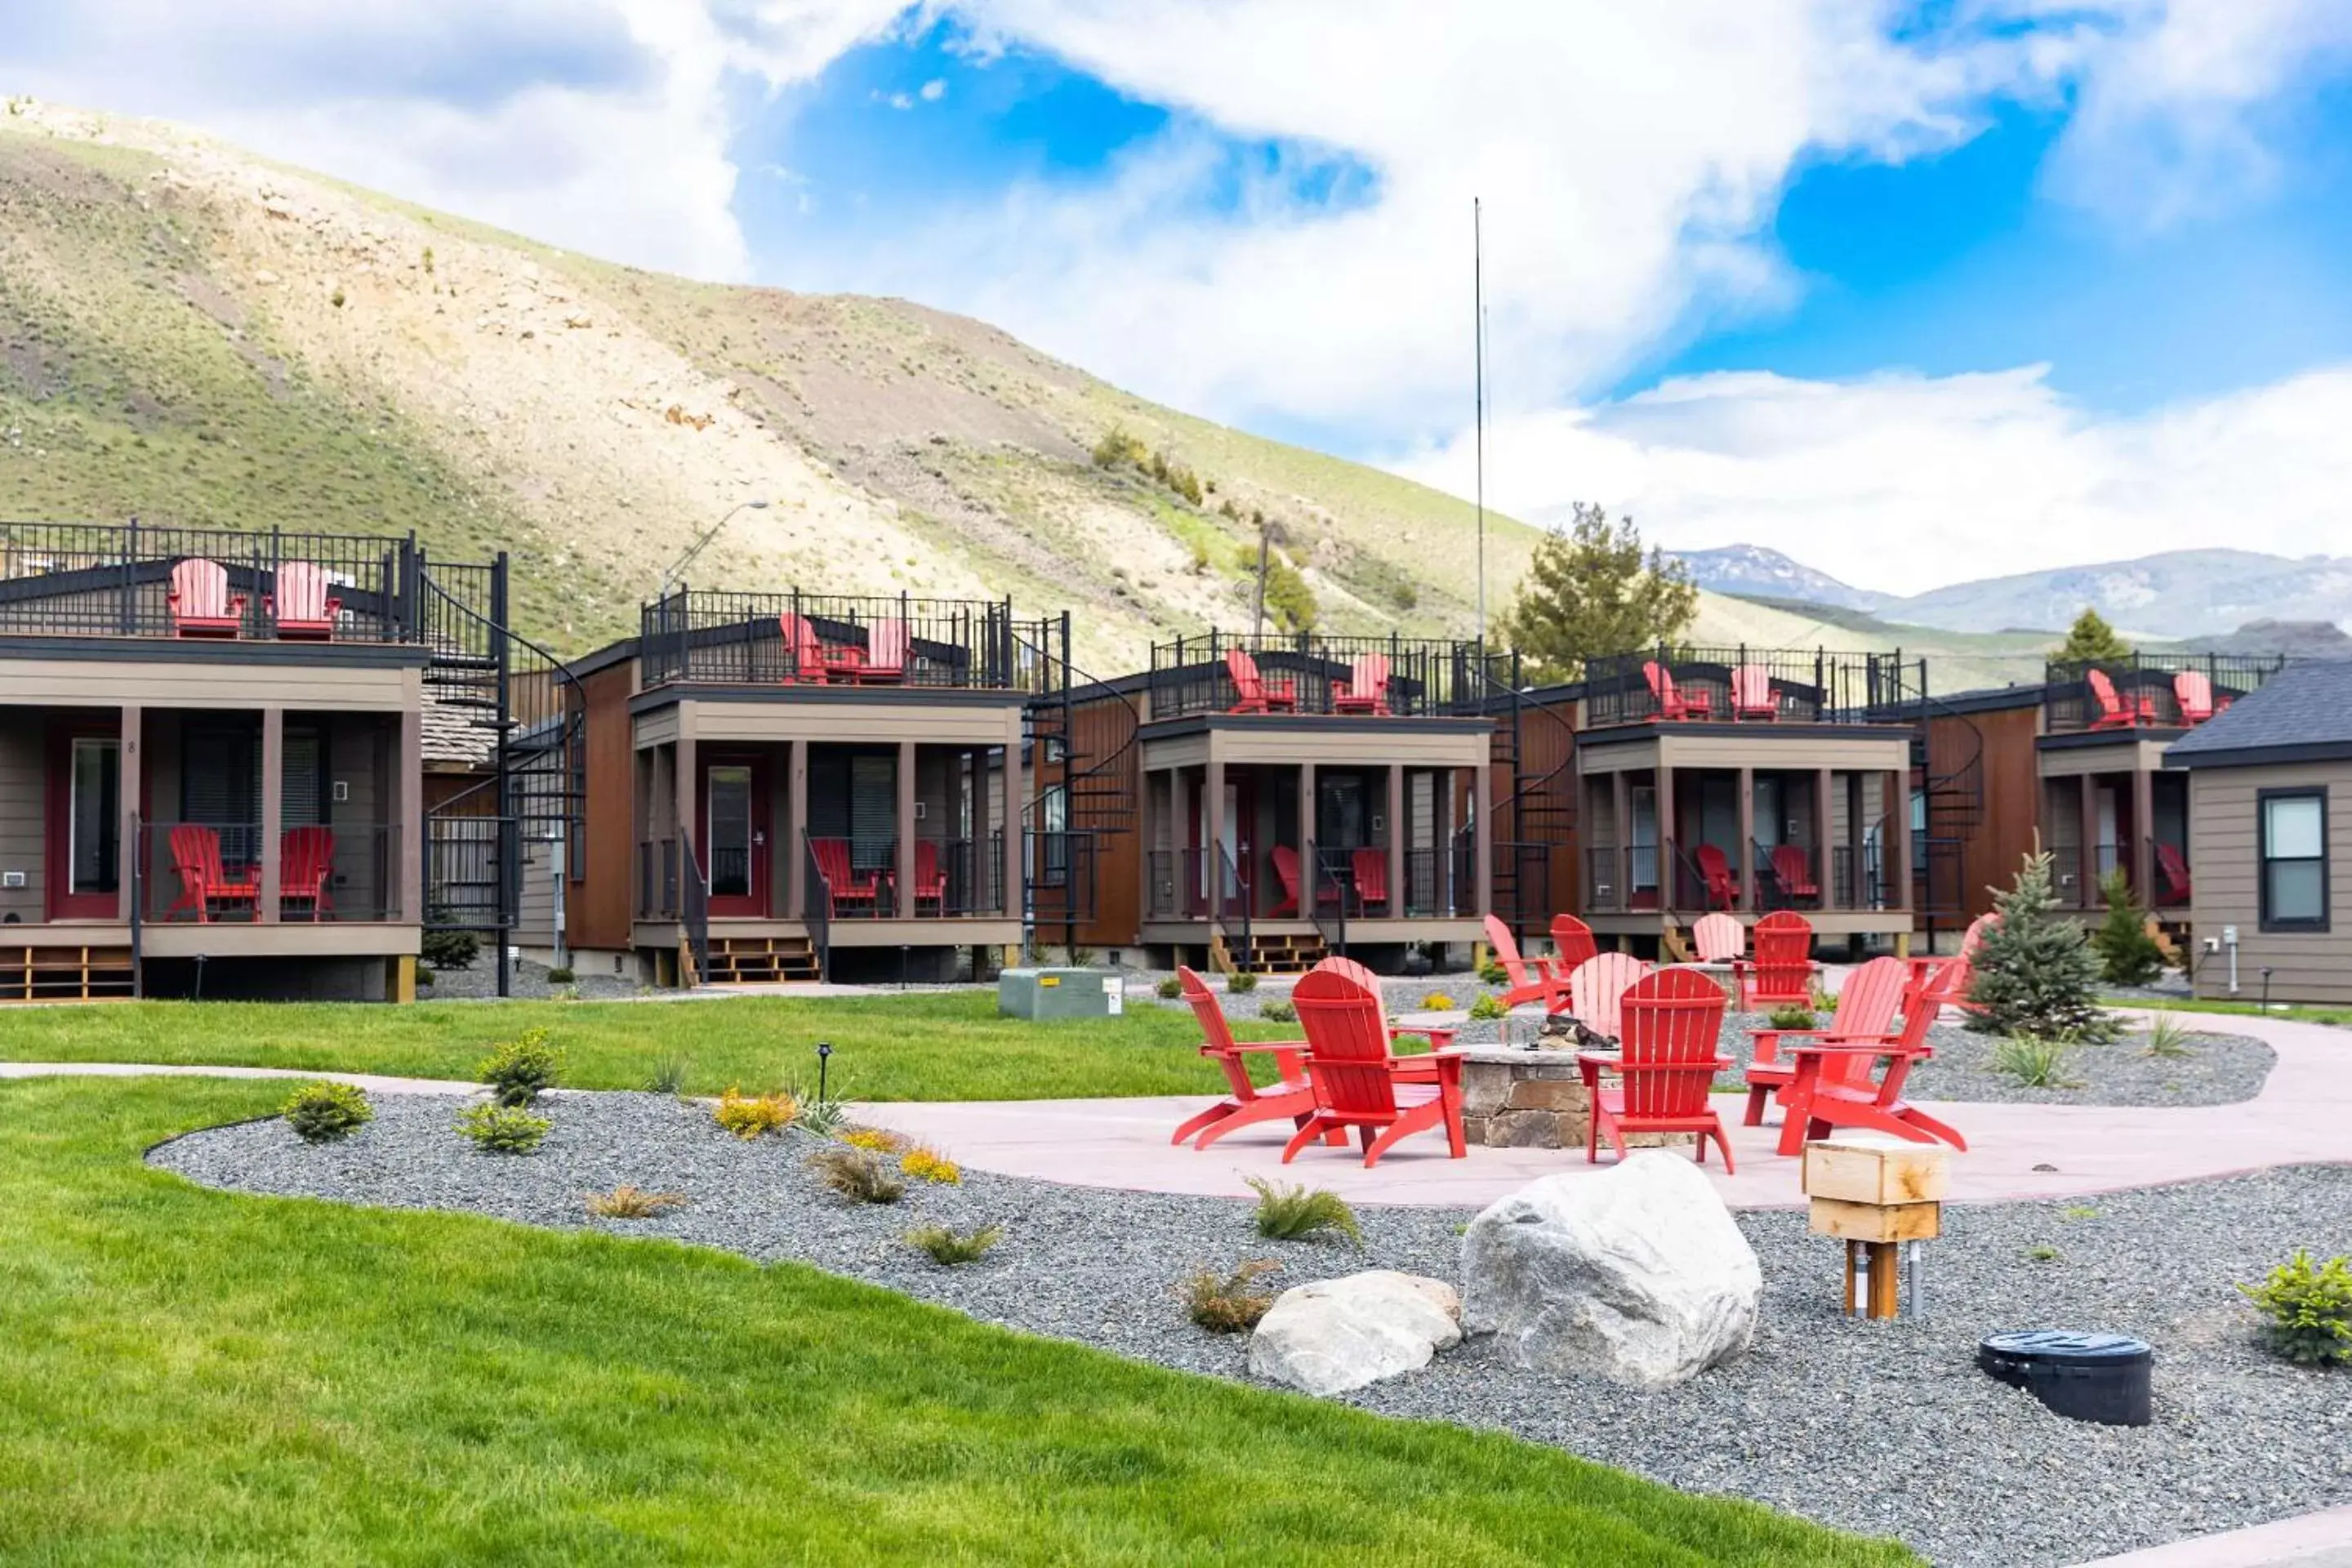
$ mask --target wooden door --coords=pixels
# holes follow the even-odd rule
[[[770,913],[770,811],[768,767],[763,755],[715,753],[703,758],[698,804],[698,844],[709,881],[709,912],[714,917],[762,918]]]
[[[47,783],[45,894],[47,917],[52,920],[111,920],[119,917],[121,879],[124,869],[124,847],[121,843],[121,752],[119,733],[60,725],[51,731]]]

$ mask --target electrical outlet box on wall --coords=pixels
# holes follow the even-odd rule
[[[27,886],[27,874],[22,870],[0,871],[0,888],[22,889]]]

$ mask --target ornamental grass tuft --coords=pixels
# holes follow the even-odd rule
[[[1276,1261],[1260,1259],[1244,1261],[1225,1276],[1205,1268],[1196,1271],[1183,1289],[1189,1314],[1195,1324],[1213,1333],[1235,1333],[1253,1329],[1275,1302],[1273,1293],[1256,1289],[1257,1280],[1279,1268]]]
[[[907,1151],[899,1159],[899,1169],[906,1175],[935,1184],[961,1184],[961,1168],[951,1160],[931,1149],[919,1146]]]
[[[1003,1237],[1004,1226],[992,1224],[964,1233],[937,1225],[915,1227],[905,1235],[908,1244],[929,1255],[935,1263],[950,1267],[979,1261]]]
[[[682,1205],[685,1200],[682,1194],[650,1191],[627,1184],[620,1184],[609,1193],[590,1194],[586,1200],[586,1208],[591,1215],[600,1217],[621,1219],[640,1219],[655,1217],[669,1209]]]
[[[789,1093],[780,1092],[753,1097],[746,1096],[730,1085],[712,1112],[718,1125],[740,1139],[750,1141],[764,1136],[780,1134],[798,1119],[800,1107]]]
[[[841,1195],[859,1203],[886,1204],[898,1202],[906,1194],[905,1181],[884,1157],[875,1152],[834,1143],[810,1158],[809,1166],[825,1185]]]
[[[1362,1231],[1348,1203],[1328,1189],[1309,1189],[1303,1184],[1282,1186],[1259,1177],[1249,1177],[1246,1184],[1259,1194],[1255,1217],[1257,1232],[1270,1239],[1311,1240],[1328,1232],[1341,1235],[1357,1247],[1362,1247]]]

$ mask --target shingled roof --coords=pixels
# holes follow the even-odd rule
[[[428,691],[424,706],[421,729],[421,760],[430,769],[486,767],[497,753],[497,728],[478,710],[446,702]]]
[[[2352,759],[2352,660],[2312,660],[2290,664],[2167,750],[2166,762],[2177,767],[2240,766],[2273,763]]]

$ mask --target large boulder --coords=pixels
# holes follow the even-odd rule
[[[1427,1365],[1437,1350],[1452,1347],[1460,1341],[1460,1299],[1452,1285],[1432,1279],[1381,1269],[1307,1284],[1285,1291],[1256,1326],[1250,1343],[1248,1363],[1251,1373],[1322,1395],[1343,1393]]]
[[[1753,1340],[1762,1282],[1757,1258],[1711,1184],[1692,1160],[1664,1152],[1643,1152],[1601,1173],[1545,1176],[1487,1207],[1469,1226],[1464,1240],[1464,1321],[1469,1331],[1497,1334],[1504,1355],[1516,1367],[1554,1373],[1592,1373],[1640,1388],[1670,1386],[1743,1352]]]

